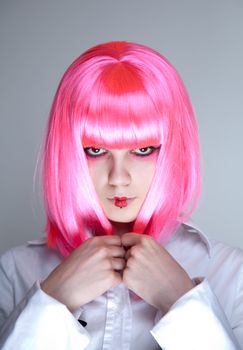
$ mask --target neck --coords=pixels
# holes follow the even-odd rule
[[[115,222],[111,221],[112,227],[113,227],[113,231],[114,235],[118,235],[120,236],[124,234],[125,233],[132,232],[132,230],[134,222],[125,223]]]

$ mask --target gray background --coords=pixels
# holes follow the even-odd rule
[[[1,120],[0,137],[0,236],[0,252],[29,239],[38,237],[43,234],[45,223],[38,183],[33,185],[36,162],[51,102],[59,80],[67,66],[84,50],[95,44],[111,40],[127,40],[146,44],[163,53],[177,68],[186,84],[196,112],[201,136],[203,176],[203,193],[199,207],[193,218],[208,235],[235,245],[243,247],[242,201],[243,197],[242,181],[243,177],[242,157],[243,141],[242,135],[243,47],[243,0],[186,0],[156,0],[89,0],[85,1],[77,0],[0,0],[0,42],[1,56],[0,71],[0,116]]]

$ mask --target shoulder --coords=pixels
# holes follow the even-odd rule
[[[46,240],[44,237],[39,239],[27,242],[27,243],[13,248],[4,253],[0,258],[1,271],[2,269],[7,276],[11,279],[22,278],[33,280],[45,277],[54,268],[61,262],[63,258],[61,256],[57,251],[49,249],[47,246]],[[24,277],[20,276],[24,275]]]
[[[46,242],[43,238],[39,240],[31,241],[27,243],[9,250],[0,257],[0,323],[5,322],[6,318],[19,302],[24,299],[28,292],[37,288],[31,289],[35,283],[45,278],[60,262],[62,258],[57,251],[48,249]]]
[[[214,239],[209,239],[205,233],[191,222],[189,223],[183,224],[172,238],[167,244],[166,247],[179,262],[195,275],[202,274],[202,275],[211,277],[214,275],[224,274],[225,276],[234,275],[235,277],[240,276],[240,271],[242,274],[243,264],[243,251],[239,248],[234,247]]]
[[[216,288],[222,287],[227,290],[230,288],[234,288],[236,295],[241,289],[241,293],[243,293],[243,250],[240,248],[231,246],[223,242],[211,239],[211,245],[210,268],[208,272],[209,277]]]
[[[198,277],[205,278],[216,295],[226,314],[229,319],[232,319],[236,313],[235,305],[243,305],[243,251],[239,248],[234,247],[214,239],[209,239],[199,228],[194,225],[188,224],[183,224],[175,235],[168,243],[168,250],[187,272],[191,278]]]
[[[212,259],[216,260],[222,263],[223,263],[225,259],[240,265],[243,263],[243,251],[241,248],[232,246],[223,242],[213,239],[210,240],[211,246],[211,255]]]

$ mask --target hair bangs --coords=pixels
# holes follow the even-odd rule
[[[161,117],[146,93],[140,91],[135,94],[128,93],[120,95],[112,95],[105,92],[101,93],[93,99],[91,99],[89,109],[84,118],[81,138],[84,146],[99,146],[110,148],[131,148],[161,143],[163,138],[161,124]]]

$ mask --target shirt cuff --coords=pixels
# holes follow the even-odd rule
[[[44,292],[40,287],[39,282],[36,282],[30,290],[23,301],[19,304],[14,312],[17,315],[10,317],[12,321],[11,332],[9,328],[7,339],[2,349],[6,350],[15,348],[18,343],[18,350],[36,350],[43,349],[48,350],[55,349],[64,350],[68,349],[77,350],[85,349],[88,344],[90,339],[88,333],[79,323],[65,305],[61,303]]]
[[[37,280],[34,286],[36,286],[36,290],[40,289],[42,293],[44,293],[45,294],[47,299],[49,298],[49,300],[54,300],[60,303],[60,304],[65,306],[64,304],[60,302],[56,299],[52,298],[50,295],[43,291],[43,289],[41,287],[41,281]],[[76,319],[77,321],[80,318],[83,311],[83,309],[84,308],[80,307],[78,308],[72,312],[70,311],[72,314]]]
[[[184,349],[191,350],[195,349],[200,350],[210,349],[219,350],[225,349],[230,350],[240,349],[235,338],[231,328],[221,307],[216,297],[208,284],[207,279],[203,281],[179,299],[161,319],[150,332],[161,347],[170,350]]]

